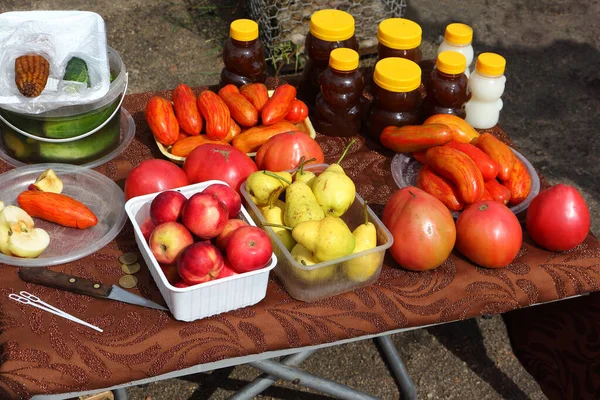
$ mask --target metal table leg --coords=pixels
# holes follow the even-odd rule
[[[128,400],[128,396],[127,392],[125,388],[119,388],[117,389],[113,389],[112,392],[114,396],[115,400]]]
[[[286,366],[271,360],[263,360],[249,363],[252,367],[290,382],[322,392],[342,399],[365,400],[375,400],[377,398],[350,388],[350,387],[336,383],[326,379],[318,377],[293,367]]]
[[[417,393],[416,388],[409,375],[406,368],[395,347],[390,337],[391,336],[381,336],[374,339],[380,346],[383,353],[398,383],[403,400],[417,400]]]
[[[276,376],[263,373],[258,377],[231,396],[227,400],[250,400],[277,382],[280,379]],[[282,359],[279,363],[286,366],[296,367],[317,351],[315,350],[311,350],[289,355]]]

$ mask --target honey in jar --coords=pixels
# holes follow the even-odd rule
[[[358,51],[358,42],[354,34],[355,22],[353,17],[348,13],[340,10],[328,9],[315,12],[311,17],[309,31],[305,40],[305,50],[307,57],[307,61],[303,71],[302,78],[298,92],[298,98],[302,100],[312,108],[315,103],[316,96],[320,92],[320,88],[318,80],[320,73],[327,69],[331,51],[337,48],[348,48]]]
[[[358,70],[359,62],[359,54],[354,50],[346,48],[337,48],[331,52],[329,60],[329,67],[319,75],[320,92],[316,97],[315,127],[318,132],[329,136],[351,136],[360,134],[361,124],[361,99],[363,90],[365,86],[365,76]]]
[[[381,22],[378,27],[377,40],[378,38],[378,60],[390,57],[396,57],[405,58],[417,63],[421,62],[422,54],[420,47],[422,39],[422,30],[420,26],[413,21],[403,18],[390,18]]]
[[[417,125],[420,121],[419,109],[422,101],[422,96],[419,90],[421,82],[421,70],[417,63],[404,58],[394,57],[388,57],[377,62],[373,75],[373,100],[367,118],[367,130],[369,135],[378,140],[384,128],[389,126]]]
[[[254,21],[247,19],[239,19],[232,22],[230,26],[230,37],[226,40],[223,52],[223,61],[225,65],[221,73],[220,85],[234,84],[239,87],[245,84],[252,83],[264,83],[266,80],[266,65],[264,48],[262,44],[258,39],[259,33],[258,24]]]
[[[423,112],[425,118],[435,114],[452,114],[464,119],[466,115],[465,108],[465,104],[470,98],[470,93],[468,89],[468,79],[464,73],[466,66],[467,59],[463,54],[453,51],[444,51],[439,54],[436,61],[435,68],[431,72],[426,82],[426,97],[423,106]]]

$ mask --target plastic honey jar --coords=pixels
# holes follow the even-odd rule
[[[378,42],[378,60],[390,57],[396,57],[405,58],[417,63],[419,63],[422,57],[420,46],[422,39],[422,29],[418,24],[410,20],[402,18],[391,18],[383,21],[379,24],[377,36]]]
[[[469,100],[470,96],[468,88],[468,79],[464,73],[466,66],[466,58],[460,53],[452,51],[444,51],[438,55],[435,66],[426,82],[426,97],[423,104],[423,113],[425,118],[435,114],[454,114],[464,119],[466,114],[465,111],[465,103]]]
[[[440,45],[437,51],[438,56],[441,52],[448,51],[455,51],[464,55],[466,59],[465,75],[469,77],[470,73],[469,69],[474,57],[474,51],[472,46],[473,30],[470,26],[460,23],[453,23],[446,26],[443,42]]]
[[[346,48],[337,48],[330,53],[329,66],[319,77],[320,91],[316,98],[315,127],[318,132],[330,136],[353,136],[360,134],[361,124],[361,98],[365,83],[365,76],[358,70],[359,62],[359,54],[354,50]]]
[[[258,24],[254,21],[247,19],[239,19],[232,22],[230,26],[230,37],[226,40],[223,51],[223,61],[225,66],[222,70],[221,75],[220,85],[233,84],[239,87],[245,84],[252,83],[264,83],[266,80],[266,69],[265,52],[262,43],[258,40],[259,32]]]
[[[305,40],[305,50],[307,58],[297,96],[311,107],[314,105],[316,97],[320,90],[318,79],[321,72],[327,69],[331,50],[338,48],[348,48],[358,51],[358,42],[354,34],[355,26],[354,18],[348,13],[340,10],[330,9],[326,9],[315,12],[311,17],[309,31]]]
[[[367,130],[369,135],[378,140],[384,128],[388,126],[394,126],[415,125],[420,121],[419,110],[422,101],[422,97],[419,88],[421,81],[421,69],[416,63],[407,59],[395,57],[389,57],[377,62],[373,75],[373,100],[367,118]]]
[[[469,124],[475,128],[484,129],[489,129],[498,123],[500,111],[504,105],[501,98],[504,92],[506,80],[504,74],[506,63],[504,57],[494,53],[483,53],[478,56],[474,70],[469,79],[468,84],[471,94],[471,99],[466,103],[465,107],[466,115],[465,119]]]

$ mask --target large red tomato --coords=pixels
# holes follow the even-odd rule
[[[563,251],[568,250],[583,242],[589,232],[591,221],[589,209],[583,197],[573,186],[558,184],[539,193],[532,201],[527,209],[526,224],[527,230],[532,239],[538,244],[552,251]]]
[[[399,190],[390,198],[383,211],[382,220],[385,226],[389,229],[393,236],[394,242],[390,249],[391,256],[404,268],[415,271],[423,271],[433,269],[442,264],[449,256],[454,246],[456,238],[456,231],[453,218],[449,210],[440,200],[418,188],[410,186]]]
[[[242,182],[253,172],[257,171],[257,167],[253,160],[247,155],[239,150],[229,145],[213,144],[204,144],[197,147],[187,156],[183,166],[183,170],[191,183],[201,182],[211,180],[220,180],[226,182],[239,193],[239,189]]]
[[[128,175],[125,182],[125,196],[126,200],[138,196],[146,194],[153,193],[185,186],[189,184],[187,176],[180,167],[167,160],[155,159],[143,160],[139,165],[131,170]]]
[[[472,204],[461,213],[456,222],[456,229],[457,233],[456,246],[458,251],[475,263],[481,266],[491,268],[501,268],[507,266],[516,256],[522,245],[522,229],[518,220],[514,213],[502,203],[494,201],[481,201]]]
[[[306,133],[298,131],[293,131],[276,135],[267,140],[259,149],[255,158],[258,169],[262,170],[277,171],[282,171],[294,169],[299,165],[300,161],[303,155],[307,161],[312,158],[316,159],[315,163],[324,163],[324,154],[319,144]]]

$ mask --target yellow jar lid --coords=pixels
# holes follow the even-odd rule
[[[337,48],[331,51],[329,59],[329,66],[334,69],[340,71],[351,71],[357,69],[359,65],[359,54],[355,50],[347,48]]]
[[[417,89],[421,83],[421,69],[418,64],[410,60],[397,57],[390,57],[381,60],[376,64],[373,76],[373,80],[379,87],[392,92],[408,92]]]
[[[422,29],[418,24],[410,20],[402,18],[391,18],[383,21],[379,24],[377,37],[379,42],[388,48],[406,50],[417,48],[421,44],[422,38]]]
[[[436,64],[436,68],[442,72],[447,74],[451,74],[455,75],[464,73],[466,66],[466,57],[461,53],[453,51],[442,51],[437,57]]]
[[[473,29],[469,26],[465,24],[459,23],[453,23],[448,25],[447,25],[444,36],[445,40],[453,44],[462,45],[466,45],[472,43],[473,33]]]
[[[505,58],[498,54],[489,52],[480,54],[477,59],[475,69],[482,74],[490,76],[499,76],[503,75],[505,70],[506,62]]]
[[[342,41],[348,39],[354,35],[355,23],[354,19],[351,14],[340,10],[330,9],[325,9],[313,13],[310,20],[310,33],[317,38],[326,41]]]
[[[255,21],[247,19],[239,19],[234,21],[230,25],[230,37],[235,40],[245,42],[254,40],[258,38],[259,32],[258,24]]]

